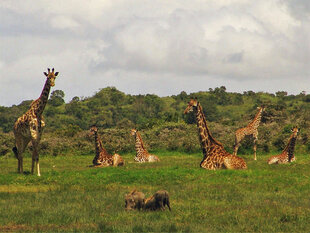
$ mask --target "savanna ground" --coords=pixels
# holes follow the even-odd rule
[[[73,231],[88,232],[155,232],[243,232],[247,231],[270,232],[310,232],[310,182],[309,155],[296,155],[298,161],[287,165],[267,165],[266,161],[269,155],[258,155],[258,161],[253,161],[253,155],[241,156],[247,160],[248,169],[241,171],[224,170],[210,171],[198,168],[202,157],[201,153],[193,154],[188,154],[176,152],[158,152],[161,162],[149,164],[138,164],[133,162],[134,153],[122,155],[127,163],[124,167],[89,168],[94,155],[84,156],[42,156],[40,160],[42,177],[29,174],[31,163],[30,157],[24,158],[24,165],[25,175],[17,174],[17,159],[10,157],[0,157],[0,231],[10,231],[69,232]],[[169,191],[172,211],[157,212],[129,211],[124,211],[124,195],[133,189],[137,189],[149,196],[159,189],[165,189]]]

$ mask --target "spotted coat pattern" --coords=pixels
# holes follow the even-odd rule
[[[296,126],[294,129],[293,127],[292,133],[289,139],[288,143],[281,154],[274,156],[270,157],[268,160],[268,164],[280,164],[289,163],[295,161],[296,159],[294,155],[294,151],[297,137],[298,132],[298,128]]]
[[[244,138],[246,136],[252,136],[254,139],[254,143],[253,147],[254,153],[254,160],[256,160],[256,153],[257,145],[256,145],[258,138],[258,128],[260,124],[262,116],[263,110],[264,112],[264,107],[260,107],[257,109],[259,109],[255,117],[254,118],[246,127],[238,129],[235,134],[234,154],[235,155],[237,155],[238,148],[240,147],[241,142]]]
[[[95,144],[96,154],[93,160],[93,165],[96,167],[119,166],[120,166],[124,165],[124,161],[121,156],[117,154],[111,155],[106,151],[100,138],[97,127],[96,126],[92,126],[90,130],[90,132],[93,136],[94,134]]]
[[[51,72],[48,68],[48,73],[44,72],[44,73],[47,78],[44,87],[40,96],[38,99],[32,102],[28,111],[20,117],[17,120],[14,125],[13,130],[15,138],[15,147],[12,149],[15,155],[18,160],[18,172],[23,174],[23,154],[26,148],[31,140],[33,148],[32,157],[32,166],[31,173],[34,174],[34,165],[36,164],[37,175],[40,176],[39,159],[38,148],[42,133],[45,123],[42,114],[47,103],[48,97],[50,92],[50,88],[55,85],[55,80],[58,72],[54,73],[54,67]]]
[[[155,162],[159,161],[159,158],[155,155],[149,154],[147,150],[144,146],[141,135],[140,134],[136,129],[132,129],[131,131],[131,135],[135,137],[135,143],[136,155],[134,159],[137,162],[143,163],[146,162]]]
[[[209,129],[204,115],[203,110],[199,102],[195,99],[191,99],[187,107],[184,112],[186,114],[192,111],[196,112],[196,119],[198,130],[199,138],[203,154],[203,159],[200,164],[200,168],[201,167],[205,169],[214,170],[223,168],[230,169],[246,169],[247,167],[246,163],[242,158],[229,154],[224,148],[222,144],[213,137]]]

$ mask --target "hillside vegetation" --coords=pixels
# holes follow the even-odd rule
[[[128,95],[111,86],[100,90],[93,97],[75,97],[68,103],[64,102],[64,91],[56,90],[51,93],[49,102],[44,112],[46,126],[41,143],[41,155],[49,154],[54,156],[70,154],[76,154],[80,155],[94,153],[93,139],[88,136],[89,127],[94,124],[98,126],[104,145],[109,152],[129,152],[134,150],[133,140],[130,136],[130,129],[135,128],[139,129],[147,147],[152,150],[191,152],[199,152],[200,150],[195,122],[195,117],[192,113],[184,116],[183,112],[190,98],[197,97],[202,105],[211,130],[214,136],[223,143],[227,150],[231,152],[234,141],[234,133],[236,129],[246,126],[253,118],[257,111],[257,106],[264,104],[266,108],[259,130],[258,153],[262,154],[281,150],[285,145],[290,134],[292,126],[297,125],[301,128],[296,147],[297,153],[308,153],[310,149],[310,129],[309,125],[310,115],[310,96],[303,93],[296,95],[288,95],[283,91],[273,94],[249,91],[242,93],[229,93],[224,86],[207,90],[209,91],[188,94],[182,91],[179,95],[164,97],[159,97],[155,95]],[[11,152],[14,141],[12,130],[13,125],[17,118],[27,110],[32,100],[30,100],[10,107],[0,107],[0,156],[14,156]],[[238,154],[252,153],[252,140],[246,139],[239,150]]]

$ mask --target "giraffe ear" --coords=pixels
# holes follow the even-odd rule
[[[58,72],[56,72],[55,75],[56,76],[60,73]]]
[[[48,75],[45,71],[44,74],[45,76],[49,76]]]

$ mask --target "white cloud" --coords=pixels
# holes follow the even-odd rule
[[[73,19],[69,17],[63,16],[56,16],[51,19],[51,26],[57,29],[65,29],[78,30],[78,29],[80,25]]]
[[[38,98],[43,84],[40,77],[45,68],[53,65],[61,73],[54,88],[64,90],[69,101],[73,96],[84,96],[91,95],[100,88],[112,85],[128,93],[153,93],[163,95],[176,94],[181,91],[209,90],[207,88],[223,85],[232,91],[257,90],[275,91],[281,89],[297,93],[308,84],[310,54],[309,41],[310,32],[309,9],[307,1],[303,1],[283,0],[258,1],[240,0],[215,0],[209,1],[195,0],[166,1],[162,0],[154,1],[139,0],[132,2],[120,0],[93,0],[86,3],[82,0],[68,1],[31,1],[13,0],[0,2],[0,13],[5,22],[0,24],[0,68],[6,75],[0,74],[1,85],[0,90],[0,105],[18,104],[24,99]],[[303,81],[297,83],[292,82],[296,77]]]

